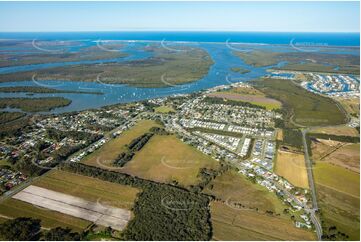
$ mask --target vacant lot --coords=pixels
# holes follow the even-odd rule
[[[99,149],[94,152],[83,159],[82,162],[89,165],[98,166],[104,168],[112,169],[112,164],[113,160],[117,158],[119,154],[125,151],[125,145],[127,145],[134,139],[148,132],[150,128],[155,127],[159,127],[159,124],[153,121],[149,120],[140,120],[135,126],[128,130],[124,132],[118,137],[108,142]],[[116,169],[118,168],[113,168]]]
[[[93,223],[85,220],[46,209],[18,200],[14,199],[8,199],[0,204],[0,215],[5,216],[12,218],[23,217],[30,217],[34,218],[41,219],[42,223],[41,223],[43,227],[48,228],[54,228],[59,226],[62,227],[68,227],[76,231],[81,232]]]
[[[215,178],[203,191],[204,192],[215,196],[225,202],[230,206],[232,206],[235,204],[241,204],[244,209],[252,210],[256,210],[262,213],[269,211],[283,215],[283,209],[287,207],[282,204],[281,200],[278,199],[275,194],[270,192],[263,187],[248,180],[242,175],[233,170],[230,170]]]
[[[134,202],[137,194],[140,190],[132,187],[104,181],[97,179],[72,173],[59,170],[53,170],[34,183],[34,185],[55,191],[64,193],[82,198],[92,202],[98,202],[107,205],[116,207],[129,209],[132,208]]]
[[[164,135],[166,136],[154,135],[151,139],[135,156],[135,157],[122,168],[122,172],[124,172],[143,178],[161,182],[168,182],[177,181],[184,186],[195,185],[199,180],[198,176],[199,169],[203,167],[214,168],[218,167],[218,162],[209,157],[192,147],[182,142],[173,135]]]
[[[308,183],[308,179],[307,172],[305,164],[304,155],[295,153],[287,152],[279,150],[277,156],[277,160],[275,166],[275,172],[286,179],[294,185],[298,187],[307,188],[309,187]]]
[[[321,133],[333,135],[344,136],[355,136],[355,137],[359,136],[359,134],[356,129],[345,125],[341,125],[343,126],[325,127],[321,127],[313,130],[313,132],[317,133]]]
[[[276,79],[263,78],[254,82],[257,87],[269,97],[276,99],[282,102],[284,110],[286,111],[287,126],[292,127],[300,125],[307,126],[330,125],[343,124],[346,120],[344,113],[339,109],[336,103],[332,99],[317,95],[310,92],[292,82],[293,81]]]
[[[360,172],[360,143],[347,143],[329,140],[318,139],[313,141],[312,142],[312,154],[313,158],[316,162],[320,161],[340,166],[355,172]]]
[[[322,162],[317,162],[314,168],[314,174],[316,185],[316,189],[318,197],[321,214],[322,224],[327,235],[329,227],[336,226],[338,232],[345,233],[352,240],[359,240],[360,236],[360,226],[359,222],[360,216],[360,206],[359,208],[360,200],[360,179],[359,174],[338,166]],[[338,238],[338,240],[346,238]]]
[[[211,202],[211,220],[213,228],[213,239],[216,240],[315,240],[315,234],[306,230],[296,228],[289,219],[286,219],[275,216],[270,216],[247,210],[237,210],[219,202]]]
[[[169,106],[158,106],[160,107],[156,107],[154,111],[158,113],[167,113],[176,111],[171,107]]]
[[[257,105],[262,106],[269,110],[281,108],[281,102],[278,101],[273,99],[262,96],[247,95],[234,93],[220,92],[219,93],[215,93],[209,94],[209,96],[214,97],[222,98],[232,100],[246,102]]]

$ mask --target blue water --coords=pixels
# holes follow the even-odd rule
[[[52,113],[58,113],[82,110],[92,108],[97,108],[107,105],[144,100],[152,98],[168,96],[174,94],[181,94],[190,93],[221,85],[247,81],[258,78],[267,74],[266,70],[271,67],[253,67],[246,64],[233,54],[234,50],[249,51],[259,48],[271,49],[275,51],[298,51],[290,47],[289,43],[293,38],[293,43],[300,42],[319,44],[323,46],[359,46],[359,34],[324,34],[304,33],[300,34],[286,33],[250,33],[202,32],[198,33],[192,32],[124,32],[120,33],[112,32],[104,32],[100,33],[0,33],[0,39],[23,39],[30,40],[35,38],[39,40],[77,40],[76,45],[71,47],[71,51],[77,51],[82,48],[96,45],[95,40],[139,40],[135,42],[126,42],[125,47],[120,50],[129,54],[127,57],[103,60],[70,62],[49,63],[33,65],[14,66],[0,68],[0,74],[27,71],[34,71],[46,68],[70,65],[117,62],[123,62],[148,58],[152,56],[151,52],[144,51],[144,46],[150,43],[162,46],[162,42],[168,48],[176,49],[180,46],[194,46],[205,49],[210,55],[214,62],[206,76],[193,83],[176,86],[170,86],[163,88],[138,88],[125,85],[113,85],[101,83],[101,78],[92,82],[54,81],[55,80],[43,81],[30,80],[22,82],[12,82],[0,83],[0,86],[34,86],[39,85],[64,90],[95,91],[101,91],[105,95],[79,94],[36,94],[30,97],[39,97],[60,96],[73,100],[70,106],[53,109]],[[344,53],[359,55],[359,48],[326,48],[321,51],[337,54]],[[29,97],[24,93],[0,93],[0,97]],[[233,67],[242,67],[251,71],[244,74],[235,73],[229,70]],[[1,49],[0,41],[0,51],[17,51],[22,52],[25,50]],[[281,62],[275,66],[281,66],[287,63]],[[241,45],[238,43],[254,43]],[[166,72],[164,76],[166,81]]]

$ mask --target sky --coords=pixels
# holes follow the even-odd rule
[[[256,31],[279,32],[359,32],[360,26],[360,10],[359,2],[0,2],[0,32],[29,32],[70,31],[98,31],[142,30],[172,31]]]

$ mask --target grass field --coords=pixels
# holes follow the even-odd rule
[[[302,154],[293,153],[282,151],[279,150],[277,154],[277,159],[275,165],[275,173],[283,177],[293,184],[294,185],[298,187],[307,188],[309,187],[308,182],[307,170],[306,169],[304,157]]]
[[[330,134],[334,135],[347,136],[352,136],[356,137],[360,135],[359,134],[355,128],[350,127],[346,125],[341,125],[343,126],[325,127],[321,127],[313,130],[313,132],[318,133]]]
[[[360,173],[360,143],[346,143],[335,141],[329,140],[317,139],[317,142],[315,141],[312,142],[312,156],[315,161],[320,161],[337,165],[355,172]]]
[[[260,213],[265,213],[268,209],[268,211],[272,211],[276,214],[281,214],[283,217],[283,209],[288,208],[282,204],[281,200],[277,198],[275,194],[270,192],[263,187],[248,180],[242,175],[233,170],[230,170],[215,178],[203,191],[204,192],[215,196],[223,201],[227,202],[231,206],[236,203],[240,203],[246,208],[255,210],[257,208]]]
[[[209,157],[192,147],[182,142],[173,135],[154,135],[151,139],[135,156],[135,157],[122,168],[122,172],[124,172],[143,178],[161,182],[171,182],[175,180],[179,182],[182,185],[187,186],[196,184],[200,181],[198,177],[199,169],[203,167],[214,168],[218,167],[218,162]]]
[[[319,204],[321,211],[321,218],[324,229],[327,233],[329,227],[336,226],[337,230],[348,235],[350,240],[360,240],[360,222],[359,224],[360,216],[360,179],[359,174],[338,166],[323,162],[316,162],[316,166],[314,168],[314,175],[316,184],[316,188]]]
[[[160,107],[156,107],[154,111],[158,113],[164,113],[175,112],[175,111],[172,107],[166,106],[158,106]]]
[[[353,116],[360,116],[360,102],[359,98],[353,98],[349,99],[340,99],[338,100],[348,113]]]
[[[112,161],[117,158],[117,156],[125,150],[125,145],[127,145],[134,139],[148,132],[150,128],[155,127],[160,127],[155,121],[149,120],[140,120],[137,124],[130,129],[124,132],[118,137],[108,142],[99,149],[94,152],[83,159],[82,162],[89,165],[98,166],[104,168],[112,169]]]
[[[33,185],[39,186],[51,190],[82,198],[92,202],[95,202],[105,206],[110,206],[128,209],[132,208],[136,198],[137,194],[140,190],[132,187],[104,181],[89,177],[58,170],[53,170],[34,182]],[[42,226],[46,228],[51,228],[59,226],[72,228],[73,230],[81,232],[82,231],[91,224],[91,222],[78,218],[53,211],[14,199],[10,198],[0,204],[0,217],[3,216],[14,218],[24,216],[41,219]]]
[[[0,204],[0,214],[11,218],[22,217],[29,217],[41,219],[41,225],[45,228],[54,228],[59,226],[62,227],[68,227],[76,231],[81,232],[91,224],[91,222],[63,214],[43,208],[39,207],[14,199],[8,199]]]
[[[59,170],[51,171],[40,179],[33,183],[33,185],[38,186],[55,191],[64,193],[82,198],[89,201],[103,203],[106,205],[128,209],[132,208],[134,202],[137,194],[140,190],[132,187],[104,181],[93,178]]]
[[[213,230],[213,239],[216,240],[315,240],[315,234],[309,231],[298,229],[294,226],[290,220],[274,216],[270,216],[247,210],[237,210],[219,202],[211,202],[211,218]]]
[[[254,81],[256,87],[266,94],[267,96],[281,101],[286,112],[287,126],[292,127],[296,125],[310,126],[343,124],[346,120],[345,114],[339,109],[336,103],[332,99],[311,93],[303,88],[288,80],[264,78]]]

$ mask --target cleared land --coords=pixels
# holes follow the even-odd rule
[[[158,106],[160,107],[156,107],[154,111],[158,113],[166,113],[175,112],[175,111],[172,107],[166,106]]]
[[[263,78],[258,80],[254,81],[256,87],[266,94],[267,96],[278,100],[282,102],[283,108],[286,112],[287,126],[291,127],[299,125],[307,126],[330,125],[343,124],[346,120],[346,116],[338,107],[336,103],[332,99],[317,95],[312,93],[297,85],[291,81],[278,79]]]
[[[47,97],[45,98],[0,98],[0,108],[7,108],[7,107],[20,109],[23,111],[28,112],[32,112],[49,111],[55,108],[67,106],[71,104],[71,100],[61,97]]]
[[[270,192],[262,186],[255,184],[248,180],[242,175],[233,170],[230,170],[212,180],[208,186],[202,192],[213,195],[218,198],[225,202],[231,207],[237,204],[241,204],[243,209],[257,211],[263,214],[267,211],[271,211],[275,214],[279,214],[283,217],[283,209],[288,208],[282,204],[281,200],[277,198],[275,194]]]
[[[316,140],[312,141],[312,156],[315,161],[320,161],[337,165],[355,172],[360,172],[360,144],[348,143],[341,142],[321,139]]]
[[[34,185],[55,191],[60,192],[79,197],[92,202],[97,202],[115,207],[131,209],[133,205],[137,195],[140,191],[139,189],[105,181],[60,170],[53,170],[48,173],[38,180],[34,182]]]
[[[322,224],[325,235],[331,235],[329,227],[336,226],[337,230],[336,232],[344,233],[349,237],[337,237],[340,235],[337,235],[336,239],[341,240],[349,239],[350,240],[359,240],[360,238],[360,189],[360,178],[359,174],[338,166],[323,162],[316,162],[316,166],[314,166],[314,174],[317,194],[321,215]]]
[[[247,210],[237,210],[219,202],[211,202],[211,218],[213,230],[213,239],[216,240],[315,240],[315,236],[312,232],[301,229],[297,229],[288,219],[260,214],[256,212]]]
[[[69,227],[75,231],[82,232],[86,228],[92,224],[92,222],[88,221],[78,218],[67,215],[54,211],[35,206],[31,204],[14,199],[10,198],[12,199],[8,199],[0,204],[0,215],[5,216],[12,218],[23,217],[29,217],[41,219],[43,226],[47,228],[65,227]]]
[[[15,199],[20,200],[43,208],[62,213],[90,221],[103,226],[109,226],[117,230],[123,230],[130,218],[130,211],[128,210],[117,208],[87,201],[81,198],[57,192],[43,188],[31,185],[12,197]]]
[[[214,97],[222,98],[232,100],[238,101],[249,102],[249,103],[262,106],[269,110],[281,108],[281,102],[278,101],[270,98],[260,96],[246,95],[242,95],[234,93],[225,93],[219,92],[221,93],[215,93],[209,94],[209,96]]]
[[[341,125],[343,126],[326,127],[322,127],[312,130],[316,133],[320,133],[336,135],[345,136],[352,136],[356,137],[360,135],[359,134],[356,129],[345,125]]]
[[[298,187],[307,188],[309,187],[308,183],[308,179],[306,167],[304,157],[304,155],[296,153],[294,153],[278,150],[276,163],[275,166],[275,173],[283,177],[293,184],[294,185]]]
[[[209,157],[192,147],[182,142],[173,135],[154,135],[151,139],[135,156],[132,160],[125,165],[122,171],[130,174],[136,176],[143,178],[161,182],[173,182],[174,180],[185,186],[197,184],[201,179],[197,177],[200,168],[206,167],[209,168],[218,168],[218,162]]]
[[[161,126],[154,121],[148,120],[140,120],[135,126],[128,130],[124,132],[118,137],[109,141],[99,149],[94,152],[83,159],[82,163],[108,169],[120,169],[116,167],[112,168],[112,162],[117,158],[119,154],[126,150],[125,145],[127,145],[134,139],[148,132],[150,128],[155,127]]]

